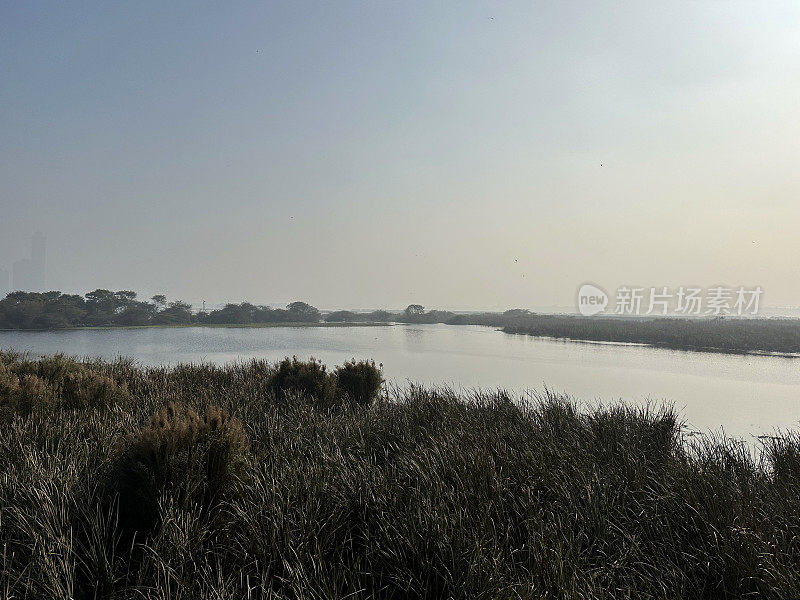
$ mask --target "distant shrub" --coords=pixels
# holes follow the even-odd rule
[[[334,400],[336,388],[335,378],[327,371],[327,367],[312,357],[309,361],[299,361],[295,355],[292,359],[286,358],[278,364],[272,378],[272,388],[278,394],[299,393],[313,399],[322,404],[327,404]]]
[[[202,417],[184,406],[173,403],[158,411],[141,431],[131,439],[119,458],[112,475],[112,485],[118,491],[120,524],[126,534],[142,536],[154,532],[159,524],[159,499],[166,494],[178,507],[189,508],[198,507],[208,515],[222,499],[232,491],[235,479],[245,473],[249,446],[248,439],[240,422],[218,407],[209,405]]]
[[[335,373],[338,391],[340,395],[348,398],[359,405],[370,405],[378,395],[383,379],[381,371],[376,366],[374,361],[356,361],[354,359],[336,368]]]

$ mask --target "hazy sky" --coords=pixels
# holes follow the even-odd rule
[[[0,268],[24,256],[32,231],[42,230],[48,237],[48,288],[82,292],[98,287],[156,292],[187,300],[275,302],[302,299],[321,307],[401,307],[415,301],[432,308],[487,309],[572,305],[577,287],[588,280],[604,286],[762,285],[766,304],[800,305],[800,6],[795,2],[551,2],[398,2],[262,3],[226,2],[3,2],[0,14]]]

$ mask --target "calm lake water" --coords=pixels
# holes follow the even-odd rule
[[[52,332],[0,332],[0,348],[46,354],[61,352],[72,355],[109,357],[129,356],[145,366],[207,361],[219,364],[256,357],[277,360],[285,356],[316,357],[331,366],[352,358],[372,358],[383,365],[387,378],[400,383],[448,384],[456,388],[501,388],[518,393],[546,388],[589,402],[624,400],[637,403],[667,401],[679,409],[692,428],[705,431],[722,427],[727,435],[747,437],[780,429],[797,428],[800,423],[800,358],[792,358],[687,352],[643,347],[570,342],[506,334],[488,327],[433,325],[398,325],[373,327],[173,328],[86,330]]]

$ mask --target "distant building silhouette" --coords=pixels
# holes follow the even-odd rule
[[[38,292],[45,291],[46,244],[46,238],[41,232],[37,232],[32,236],[31,249],[31,257],[14,262],[13,267],[13,277],[12,288],[16,291],[25,291]]]
[[[39,291],[45,291],[46,255],[46,237],[40,232],[36,232],[32,237],[32,245],[31,258],[33,270],[34,282]]]

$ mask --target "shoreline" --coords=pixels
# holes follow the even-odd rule
[[[639,347],[666,350],[718,354],[732,354],[786,358],[800,358],[800,353],[759,350],[748,350],[706,346],[676,346],[645,342],[635,342],[600,340],[596,340],[588,338],[582,338],[562,337],[530,334],[519,332],[508,332],[501,328],[495,328],[495,330],[509,335],[516,335],[555,341],[590,344],[607,346]]]

